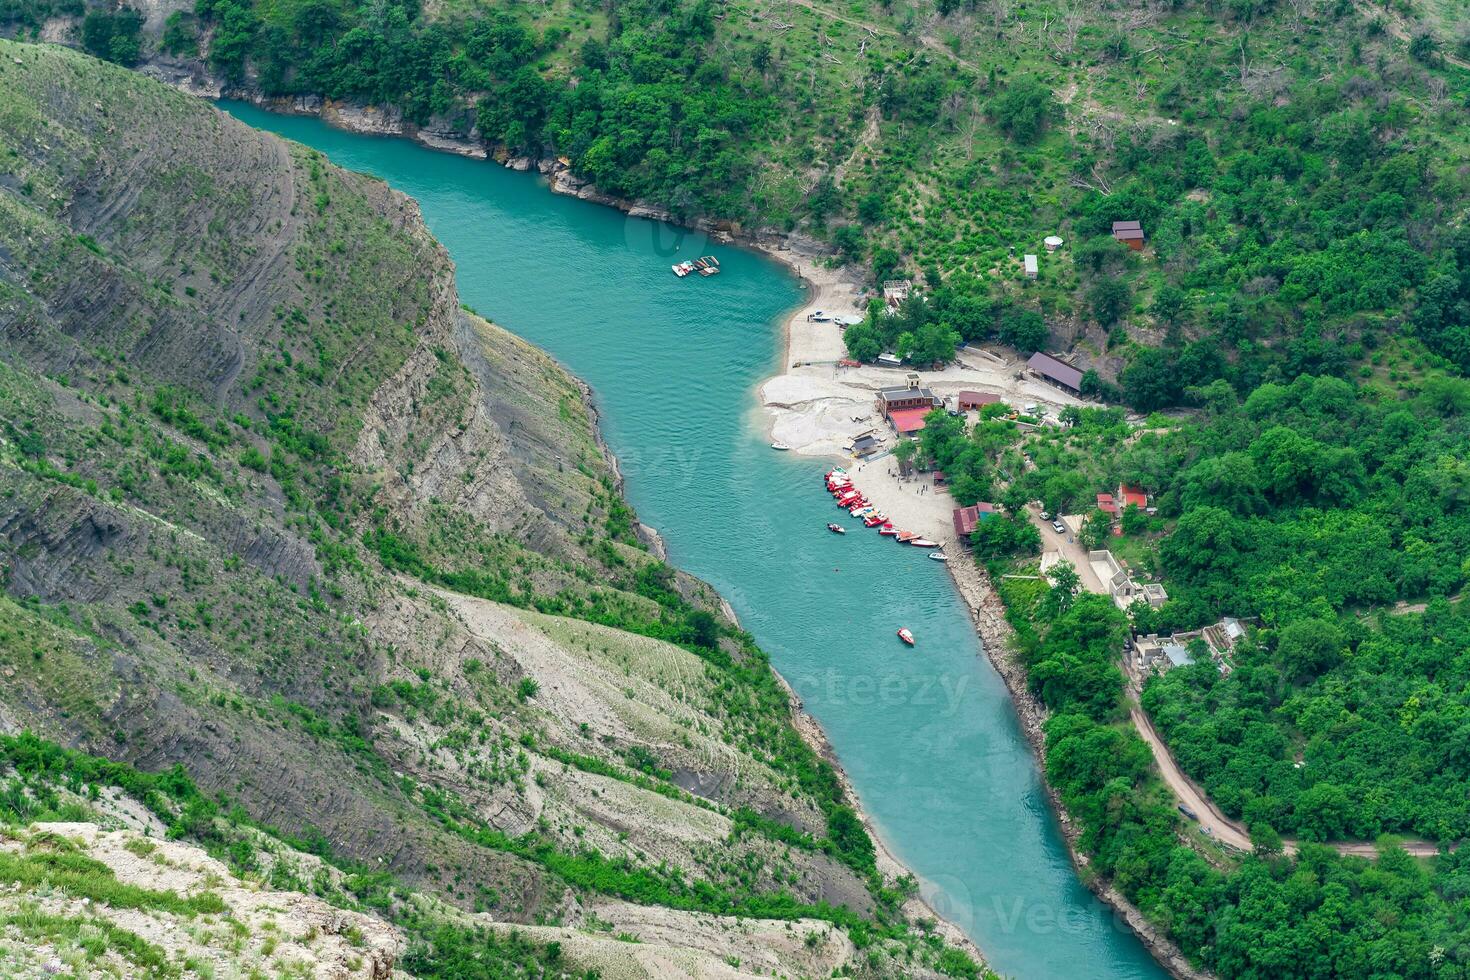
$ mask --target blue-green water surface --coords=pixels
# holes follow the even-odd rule
[[[1078,882],[1002,682],[981,654],[973,628],[941,565],[857,526],[845,536],[830,535],[823,525],[841,516],[820,482],[825,465],[770,450],[755,392],[780,367],[782,314],[801,301],[800,284],[783,268],[757,254],[547,191],[543,179],[397,141],[343,133],[312,119],[272,115],[237,102],[225,109],[247,122],[318,148],[341,166],[378,175],[420,202],[425,221],[456,262],[461,298],[478,312],[548,350],[593,387],[605,436],[621,463],[631,503],[666,538],[672,562],[718,587],[824,728],[887,845],[920,878],[934,905],[971,935],[998,972],[1025,977],[1159,977],[1163,975],[1131,933]],[[670,263],[704,254],[718,255],[724,272],[710,279],[673,277]],[[918,649],[905,650],[893,634],[900,625],[914,630]]]

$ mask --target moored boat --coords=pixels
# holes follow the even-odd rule
[[[906,542],[911,545],[923,548],[938,548],[938,542],[920,537],[915,537]]]
[[[901,543],[908,543],[919,536],[914,532],[903,530],[899,530],[896,536],[897,541]]]
[[[788,451],[791,447],[786,443],[778,441],[773,441],[770,445],[772,449],[780,451]]]
[[[927,556],[932,560],[943,562],[948,560],[948,555],[941,550],[933,551]]]
[[[898,529],[890,523],[885,523],[878,528],[880,535],[893,537],[899,533]]]
[[[886,516],[880,512],[875,512],[864,517],[865,526],[870,528],[877,527],[887,522]]]
[[[897,630],[897,636],[901,641],[910,646],[915,646],[915,641],[913,635],[909,629],[905,628],[901,628]]]
[[[829,522],[826,526],[830,532],[838,534],[845,534],[846,530],[843,526]]]

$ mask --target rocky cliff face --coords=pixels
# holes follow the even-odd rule
[[[791,725],[785,698],[752,648],[717,621],[719,597],[646,552],[598,440],[584,389],[542,353],[458,307],[449,259],[423,228],[414,203],[369,177],[338,171],[312,151],[251,130],[198,101],[69,51],[0,42],[0,672],[0,722],[153,771],[181,763],[203,787],[236,800],[254,817],[495,920],[571,928],[589,921],[653,930],[648,910],[612,898],[646,888],[687,908],[772,898],[875,909],[861,863],[822,843],[834,797]],[[655,924],[663,946],[731,922],[669,912]],[[757,960],[791,969],[788,934],[742,938]],[[848,961],[847,940],[819,940],[820,973]],[[590,850],[621,875],[612,886],[568,857]]]
[[[130,829],[105,830],[94,823],[51,822],[0,832],[0,864],[18,874],[62,864],[81,871],[46,889],[32,889],[19,882],[0,891],[0,934],[5,941],[0,963],[10,977],[83,976],[193,976],[234,975],[331,977],[337,980],[386,980],[408,976],[395,968],[407,945],[401,932],[374,916],[338,908],[317,897],[290,890],[275,890],[235,876],[224,864],[191,845],[157,839]],[[310,860],[284,850],[273,856],[281,860]]]

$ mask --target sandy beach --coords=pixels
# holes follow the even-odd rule
[[[1067,406],[1086,402],[1023,373],[1024,361],[1005,348],[964,348],[954,362],[939,371],[875,366],[841,367],[836,363],[847,356],[840,327],[832,322],[814,322],[808,316],[819,310],[829,315],[864,314],[871,294],[852,270],[828,268],[823,256],[795,249],[770,253],[790,266],[808,287],[807,302],[787,320],[784,370],[761,385],[760,398],[768,416],[771,439],[799,454],[841,460],[858,488],[900,527],[954,545],[951,513],[955,505],[947,493],[933,488],[930,475],[900,478],[895,459],[883,455],[868,463],[857,463],[846,449],[854,437],[870,431],[889,449],[898,438],[877,410],[875,400],[879,388],[904,384],[912,372],[940,398],[954,398],[962,389],[996,394],[1013,407],[1042,404],[1053,417]]]

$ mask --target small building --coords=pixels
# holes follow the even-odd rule
[[[1028,370],[1045,381],[1079,396],[1083,372],[1072,366],[1048,354],[1037,352],[1031,356],[1027,363]]]
[[[1117,496],[1119,514],[1129,506],[1135,506],[1140,510],[1144,510],[1148,507],[1146,494],[1140,487],[1127,485],[1119,485]]]
[[[1137,582],[1108,550],[1093,550],[1088,552],[1088,563],[1096,578],[1104,584],[1119,609],[1126,611],[1134,602],[1142,598],[1151,608],[1159,608],[1167,599],[1167,593],[1160,584]]]
[[[1044,240],[1044,246],[1048,252],[1055,252],[1063,245],[1063,239],[1057,235],[1047,236]]]
[[[895,353],[889,352],[883,352],[877,357],[876,362],[878,365],[888,367],[898,367],[902,365],[902,361]]]
[[[885,387],[878,391],[878,409],[885,418],[891,418],[893,411],[919,408],[925,413],[937,407],[942,407],[942,402],[929,388],[922,385],[918,374],[911,373],[907,376],[905,385]]]
[[[1028,279],[1036,280],[1039,274],[1038,256],[1034,254],[1025,254],[1023,257],[1023,263],[1025,275]]]
[[[997,403],[1002,399],[997,394],[965,390],[959,392],[957,396],[958,410],[963,412],[982,409],[985,405]]]
[[[855,439],[851,446],[851,451],[858,456],[863,456],[876,451],[881,447],[881,442],[871,434],[865,434]]]
[[[865,322],[865,317],[858,314],[835,314],[830,319],[841,328],[845,329],[850,326],[859,325]]]
[[[1112,225],[1112,234],[1115,240],[1122,242],[1135,251],[1140,251],[1144,246],[1144,234],[1138,221],[1115,221]]]
[[[1116,518],[1120,512],[1116,501],[1112,494],[1100,493],[1096,495],[1096,503],[1097,509]]]
[[[1185,666],[1195,662],[1185,645],[1175,643],[1163,644],[1162,651],[1163,655],[1168,659],[1173,666]]]
[[[1160,672],[1197,662],[1199,653],[1205,653],[1223,676],[1230,674],[1235,669],[1231,656],[1235,646],[1245,635],[1245,627],[1238,619],[1227,617],[1217,623],[1199,630],[1183,631],[1161,636],[1157,634],[1137,635],[1133,637],[1135,664],[1139,673],[1154,670]]]
[[[982,521],[996,515],[998,511],[994,504],[982,502],[972,506],[957,508],[952,511],[952,521],[955,532],[962,539],[968,539]]]
[[[912,293],[913,285],[911,280],[906,279],[902,280],[888,280],[883,282],[882,286],[885,309],[891,313],[897,311]]]

